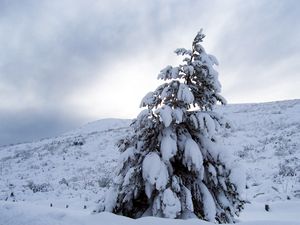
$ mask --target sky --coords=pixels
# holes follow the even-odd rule
[[[296,0],[185,0],[153,0],[149,1],[137,0],[54,0],[50,1],[30,0],[0,0],[0,145],[25,142],[58,135],[92,121],[104,118],[134,118],[140,110],[139,105],[142,97],[161,83],[157,78],[159,71],[167,65],[177,65],[181,59],[174,54],[174,50],[179,47],[189,48],[196,33],[203,27],[206,36],[203,45],[207,52],[216,56],[220,64],[217,68],[222,86],[222,94],[229,103],[243,103],[264,102],[300,98],[300,1]]]

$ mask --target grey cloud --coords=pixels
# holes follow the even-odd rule
[[[236,18],[238,21],[228,24],[228,29],[223,32],[221,37],[218,41],[218,48],[223,50],[224,53],[229,53],[233,56],[237,55],[240,57],[233,57],[236,63],[253,63],[258,62],[261,64],[273,63],[275,59],[280,59],[294,53],[299,52],[300,46],[299,40],[300,36],[300,30],[294,29],[300,25],[300,20],[297,20],[297,16],[300,12],[300,4],[295,1],[291,4],[287,4],[288,1],[259,1],[255,5],[245,4],[239,7],[237,11]]]
[[[44,138],[55,136],[74,128],[83,123],[82,118],[77,118],[70,115],[65,115],[61,112],[47,112],[49,113],[26,110],[25,111],[13,112],[1,112],[0,115],[1,120],[0,123],[0,146],[9,144],[14,143],[19,143],[35,141]]]
[[[105,67],[108,61],[120,58],[125,54],[133,54],[142,46],[146,45],[161,33],[163,24],[156,15],[159,10],[155,4],[149,4],[141,10],[133,5],[126,2],[119,4],[112,4],[108,11],[100,8],[93,9],[93,4],[97,1],[88,1],[85,7],[78,9],[84,1],[65,1],[67,4],[58,4],[59,1],[54,1],[53,6],[40,1],[19,1],[19,5],[6,3],[6,7],[2,8],[2,19],[4,19],[0,26],[6,34],[0,40],[4,44],[0,56],[2,63],[0,73],[1,81],[16,87],[33,89],[44,98],[58,98],[60,94],[72,91],[79,84],[88,83],[98,75],[94,71],[96,67]],[[74,11],[68,15],[67,10]],[[78,2],[79,6],[74,7]]]
[[[220,60],[222,65],[222,80],[235,79],[233,85],[227,88],[227,93],[231,96],[239,94],[250,97],[253,91],[258,92],[270,89],[271,91],[273,85],[277,85],[279,82],[286,86],[290,86],[292,89],[296,89],[296,85],[292,85],[298,75],[300,68],[299,64],[295,65],[295,62],[299,60],[300,42],[300,30],[295,28],[300,26],[300,20],[298,19],[300,11],[300,3],[297,1],[250,1],[236,7],[235,17],[235,21],[228,21],[221,34],[214,49],[216,54]],[[264,101],[263,94],[261,98],[253,101]]]
[[[149,3],[140,8],[135,6],[139,1],[130,3],[126,1],[109,2],[103,2],[103,6],[97,1],[1,1],[0,10],[0,41],[2,46],[0,53],[0,83],[11,92],[0,91],[2,99],[9,101],[14,98],[18,99],[13,113],[4,108],[0,113],[0,145],[14,142],[27,141],[55,134],[78,125],[83,121],[88,121],[80,118],[69,120],[70,116],[78,113],[73,109],[65,109],[67,104],[64,99],[70,95],[80,87],[89,85],[95,79],[106,75],[95,71],[98,67],[105,69],[111,61],[120,60],[130,54],[134,54],[146,45],[161,37],[162,26],[171,21],[159,17],[159,6],[155,3]],[[19,105],[28,93],[39,100],[34,109],[19,109]],[[0,110],[4,105],[0,103]]]
[[[73,127],[89,119],[76,117],[76,112],[65,108],[68,97],[82,87],[85,87],[110,75],[104,73],[117,62],[132,56],[146,54],[150,57],[156,57],[160,54],[172,54],[161,50],[179,47],[177,41],[184,37],[191,39],[200,27],[204,27],[208,37],[204,44],[208,43],[211,47],[211,53],[216,55],[220,62],[220,76],[225,80],[233,79],[231,86],[224,87],[225,95],[234,96],[250,88],[250,84],[257,87],[257,91],[264,87],[260,84],[272,85],[280,75],[263,72],[281,64],[285,67],[293,61],[293,69],[289,69],[289,76],[292,80],[300,69],[295,63],[299,59],[300,41],[300,19],[300,3],[296,0],[277,1],[269,0],[246,1],[241,0],[223,1],[212,1],[208,0],[198,1],[191,0],[185,1],[158,1],[132,1],[64,0],[42,1],[31,0],[25,1],[12,1],[4,0],[0,2],[0,95],[0,99],[12,99],[16,95],[20,100],[29,93],[40,100],[34,111],[19,109],[16,104],[14,117],[6,115],[7,109],[0,108],[1,135],[0,144],[16,140],[28,140],[36,134],[50,135],[62,130]],[[29,121],[31,125],[21,123],[22,119]],[[70,115],[75,115],[71,122],[67,119]],[[5,86],[10,92],[1,89]],[[156,79],[154,74],[150,79]],[[137,65],[141,62],[137,58]]]

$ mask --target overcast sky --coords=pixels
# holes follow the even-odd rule
[[[221,94],[231,103],[260,102],[300,98],[300,1],[296,0],[229,0],[225,1],[201,0],[154,0],[148,1],[136,0],[53,0],[49,1],[31,0],[0,0],[0,145],[36,140],[43,137],[57,135],[91,121],[107,117],[132,118],[136,116],[141,98],[149,91],[153,90],[159,83],[156,79],[160,69],[170,64],[175,65],[180,61],[173,52],[178,47],[190,47],[192,39],[199,29],[203,28],[206,36],[203,44],[207,52],[216,56],[220,63],[218,70],[223,89]]]

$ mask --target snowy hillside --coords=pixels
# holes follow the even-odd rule
[[[108,185],[112,171],[118,157],[118,152],[115,147],[115,142],[128,132],[130,120],[123,120],[107,119],[88,124],[83,127],[56,138],[48,139],[33,143],[27,143],[14,146],[4,147],[0,148],[0,160],[1,164],[0,169],[0,200],[12,199],[30,201],[44,201],[46,205],[55,202],[55,205],[61,205],[57,201],[62,202],[62,205],[69,204],[70,199],[76,199],[77,204],[81,207],[91,200],[98,198],[101,194],[101,190]]]
[[[129,127],[130,120],[107,119],[94,122],[61,136],[32,143],[26,143],[17,145],[0,147],[0,225],[4,224],[5,215],[7,224],[9,212],[13,212],[21,215],[25,214],[30,217],[30,213],[24,213],[30,207],[25,204],[32,204],[33,209],[37,205],[49,209],[56,218],[63,214],[67,218],[73,213],[82,213],[86,215],[93,210],[97,203],[104,195],[112,179],[119,154],[115,145],[116,141],[131,131]],[[244,193],[244,197],[251,203],[241,217],[241,221],[260,220],[276,220],[284,218],[288,221],[297,221],[296,212],[289,210],[291,214],[288,218],[284,216],[274,217],[264,211],[264,204],[270,204],[271,211],[281,208],[284,200],[286,205],[285,209],[300,210],[300,99],[287,101],[259,104],[245,104],[229,105],[217,108],[231,123],[231,128],[221,134],[224,149],[236,156],[236,161],[243,166],[247,177],[247,188]],[[154,224],[148,219],[142,219],[140,224]],[[72,223],[68,220],[65,224],[95,224],[97,223]],[[105,214],[104,217],[113,218]],[[203,222],[194,224],[208,224]]]
[[[292,199],[300,199],[300,100],[287,101],[257,104],[230,105],[219,109],[226,118],[230,120],[232,127],[229,132],[223,133],[223,141],[227,149],[237,156],[237,161],[241,162],[246,171],[247,179],[247,188],[244,193],[249,201],[270,201]]]

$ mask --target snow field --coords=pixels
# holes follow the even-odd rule
[[[0,201],[0,225],[210,225],[215,224],[197,219],[181,220],[166,219],[154,217],[144,217],[136,220],[106,212],[93,214],[89,212],[80,210],[52,208],[32,203],[22,202],[6,202]],[[269,213],[262,210],[263,204],[248,205],[249,209],[245,215],[240,219],[245,222],[237,223],[243,225],[300,225],[299,219],[300,203],[288,202],[282,203],[275,203],[271,205],[271,210]]]
[[[114,177],[113,175],[119,156],[115,142],[129,132],[130,120],[120,120],[109,119],[94,122],[61,136],[36,142],[0,147],[0,225],[31,224],[52,224],[119,224],[133,223],[144,224],[182,224],[186,222],[153,218],[143,218],[136,221],[106,213],[98,215],[91,215],[90,213],[106,193],[108,187]],[[221,146],[236,157],[235,163],[241,164],[244,168],[246,175],[247,188],[244,192],[244,197],[253,204],[247,204],[245,210],[239,219],[244,224],[299,224],[300,218],[300,113],[300,99],[287,101],[259,104],[250,104],[230,105],[215,108],[233,124],[230,129],[220,134]],[[210,224],[202,221],[189,220],[188,224]],[[173,154],[174,149],[171,145],[169,151],[165,153],[165,159]],[[270,205],[270,213],[264,210],[265,204]],[[53,208],[49,207],[52,202]]]

